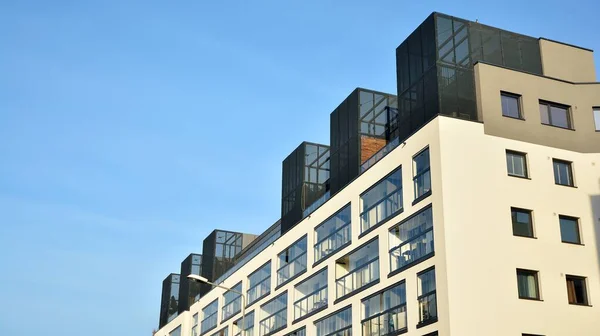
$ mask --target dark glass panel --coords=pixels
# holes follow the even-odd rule
[[[501,32],[502,46],[503,62],[504,66],[516,69],[521,69],[520,50],[519,45],[518,36],[507,32]]]
[[[492,64],[499,65],[503,65],[502,58],[501,46],[500,35],[500,31],[492,28],[483,27],[481,31],[483,54],[483,60]]]

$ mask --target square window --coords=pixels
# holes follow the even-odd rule
[[[519,95],[503,92],[501,92],[501,97],[502,115],[506,117],[516,118],[519,119],[523,119],[521,113],[520,104],[520,100],[521,96]]]
[[[519,298],[524,299],[540,300],[539,286],[538,281],[538,272],[536,271],[520,269],[517,269],[517,273],[518,289]]]
[[[508,175],[512,176],[528,178],[528,174],[526,158],[526,154],[518,152],[506,150],[506,155],[507,167]]]
[[[600,107],[594,107],[593,109],[593,113],[595,124],[595,129],[596,131],[600,131]]]
[[[553,166],[554,172],[555,184],[569,186],[574,186],[573,176],[572,169],[572,163],[567,161],[553,159]]]
[[[572,125],[570,115],[570,107],[565,105],[543,101],[539,101],[540,116],[542,124],[554,126],[567,129],[572,129]]]
[[[569,243],[577,244],[581,244],[581,240],[579,228],[579,222],[577,218],[566,216],[559,216],[561,238],[562,242]]]
[[[532,221],[532,211],[523,209],[515,208],[511,208],[511,212],[513,233],[516,236],[529,237],[533,238],[534,236]]]
[[[587,291],[586,282],[586,278],[577,276],[567,275],[566,278],[567,287],[568,299],[569,304],[580,305],[589,305]]]

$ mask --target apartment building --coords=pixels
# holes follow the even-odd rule
[[[600,83],[596,82],[593,51],[543,38],[533,38],[434,12],[397,49],[398,95],[357,88],[332,114],[330,147],[324,146],[310,159],[284,163],[282,203],[282,216],[292,212],[298,221],[277,222],[255,241],[216,283],[233,291],[213,288],[159,330],[155,336],[378,335],[492,335],[503,336],[600,335],[600,115]],[[328,181],[315,177],[318,193],[308,202],[302,191],[286,198],[311,180],[313,162],[330,173]],[[292,179],[286,167],[299,172]],[[297,151],[308,152],[304,143]]]

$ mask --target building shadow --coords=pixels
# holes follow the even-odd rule
[[[596,246],[598,259],[597,259],[599,264],[598,267],[600,270],[600,194],[590,196],[593,224],[596,242]],[[598,184],[600,190],[600,178]]]

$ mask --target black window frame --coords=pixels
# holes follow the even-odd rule
[[[315,260],[312,267],[314,267],[323,262],[352,243],[352,211],[351,202],[348,202],[334,213],[318,225],[312,230],[314,237],[315,242],[313,246],[313,251]],[[330,251],[326,254],[322,254],[318,260],[317,255],[316,251],[319,245],[328,239],[332,236],[341,231],[346,229],[348,227],[348,241],[341,244],[335,249]],[[341,212],[346,211],[347,208],[350,213],[348,222],[338,228],[338,229],[317,241],[317,229],[326,224],[335,217],[339,215]]]
[[[570,130],[574,130],[573,124],[572,111],[571,106],[559,103],[543,100],[539,100],[539,106],[543,105],[546,106],[547,119],[549,123],[544,123],[542,120],[541,124],[546,126],[550,126],[558,128]],[[562,126],[553,124],[552,121],[550,110],[551,107],[559,108],[561,109],[566,109],[567,127]],[[540,110],[540,120],[541,118],[541,112]]]
[[[505,91],[500,91],[501,98],[501,102],[502,116],[504,117],[521,120],[525,120],[523,115],[522,102],[522,95],[509,92]],[[516,99],[517,103],[518,116],[516,117],[509,115],[505,114],[504,107],[502,103],[502,97],[506,97]]]
[[[396,335],[404,333],[408,331],[408,319],[406,314],[407,312],[406,282],[406,281],[403,279],[375,293],[369,295],[361,299],[361,330],[363,335],[364,336],[364,323],[373,319],[378,318],[398,309],[404,308],[405,316],[405,327],[386,334],[381,334],[378,336],[385,336]],[[405,302],[389,308],[373,315],[367,318],[363,317],[362,316],[364,313],[364,308],[363,306],[365,301],[369,300],[374,297],[383,295],[385,293],[399,286],[404,286],[405,296],[404,301]]]
[[[552,160],[553,170],[554,179],[555,185],[565,186],[570,187],[575,187],[574,175],[573,168],[573,163],[574,162],[565,160],[553,158]],[[568,168],[568,172],[569,184],[561,183],[557,179],[556,163],[557,164],[563,164],[567,166]]]
[[[335,262],[336,265],[339,260],[348,257],[371,244],[377,241],[378,253],[376,257],[371,257],[364,262],[350,270],[339,278],[337,274],[337,266],[334,271],[334,283],[336,284],[336,288],[334,304],[336,304],[350,297],[355,295],[364,290],[377,284],[381,281],[381,271],[379,251],[379,236],[375,236],[368,241],[349,252],[338,258]],[[376,263],[377,265],[377,278],[365,283],[361,287],[354,288],[350,291],[340,296],[338,294],[338,281],[352,275],[357,273],[361,268],[368,267]]]
[[[513,236],[529,238],[536,238],[533,220],[533,211],[529,209],[522,208],[516,207],[511,207],[511,219]],[[529,217],[529,222],[528,224],[531,235],[522,235],[515,232],[515,217],[512,213],[517,212],[526,213]],[[518,223],[521,224],[523,223]]]
[[[432,191],[431,166],[431,153],[429,145],[428,145],[417,153],[412,157],[412,166],[414,201],[413,199],[412,206],[431,195]],[[416,166],[415,159],[421,155],[426,152],[428,152],[428,167],[419,173],[416,172]],[[429,175],[429,190],[422,193],[422,194],[418,195],[418,188],[416,187],[417,183],[417,179],[427,174]]]
[[[505,156],[507,163],[507,172],[508,176],[528,179],[530,178],[529,173],[528,162],[527,153],[522,152],[513,150],[508,150],[508,148],[505,152]],[[520,156],[523,158],[524,166],[523,165],[524,172],[524,176],[512,173],[508,170],[508,155]]]
[[[578,245],[583,245],[582,240],[581,230],[580,219],[577,217],[565,215],[559,215],[559,226],[561,237],[561,241],[562,243]],[[563,220],[569,220],[575,222],[576,229],[577,235],[577,240],[576,242],[570,241],[565,240],[563,237],[563,233],[561,221],[561,220],[565,219]]]
[[[328,279],[329,273],[328,266],[326,266],[315,272],[308,277],[297,283],[294,287],[294,296],[298,295],[297,294],[297,287],[303,284],[308,281],[312,280],[323,272],[325,272],[326,281],[325,285],[320,287],[312,292],[299,298],[295,298],[296,300],[292,303],[293,314],[292,312],[293,320],[292,325],[311,316],[323,310],[328,308],[328,301],[330,292],[328,286]],[[296,304],[307,299],[313,295],[322,291],[326,290],[326,301],[324,306],[319,307],[307,312],[306,314],[296,317]]]
[[[516,275],[517,273],[517,283],[518,295],[519,299],[527,300],[540,301],[541,301],[541,293],[539,279],[539,272],[540,271],[527,269],[517,268]],[[535,297],[522,296],[520,292],[519,285],[519,274],[533,275],[535,279]]]
[[[221,323],[222,323],[234,317],[241,312],[243,303],[242,294],[237,293],[232,291],[226,291],[223,295],[223,304],[221,308]],[[229,315],[225,317],[225,309],[229,306],[234,304],[238,299],[240,303],[239,310],[233,312]],[[231,288],[235,290],[235,288],[239,286],[240,288],[239,292],[243,294],[243,289],[242,279]],[[229,295],[227,294],[231,294],[236,297],[230,301],[226,303],[226,299],[225,295]]]
[[[582,276],[572,275],[568,274],[564,276],[566,281],[567,287],[567,296],[569,305],[590,306],[589,299],[589,295],[587,283],[587,278]],[[581,281],[583,289],[583,294],[584,298],[582,303],[576,302],[572,302],[569,295],[569,281]],[[576,293],[575,296],[576,298]]]
[[[600,106],[596,106],[592,107],[592,115],[594,123],[594,127],[596,132],[600,132]]]
[[[382,225],[399,214],[403,212],[404,208],[403,185],[403,178],[402,174],[403,170],[402,164],[398,167],[376,182],[366,190],[359,195],[360,216],[359,214],[360,221],[359,225],[360,227],[360,233],[359,238],[360,238]],[[399,208],[378,222],[375,222],[363,231],[363,215],[367,213],[389,199],[392,195],[397,193],[400,193],[400,204]],[[378,187],[390,177],[396,173],[400,173],[400,186],[390,194],[380,199],[365,210],[363,210],[363,196]]]
[[[216,298],[208,304],[201,309],[202,311],[203,318],[200,322],[200,335],[204,335],[213,330],[217,328],[218,324],[219,311],[218,298]],[[203,322],[214,316],[216,316],[215,321],[216,319],[215,324],[211,326],[207,329],[203,331],[202,329],[203,323]],[[215,312],[209,315],[208,317],[204,316],[205,312],[203,310],[216,303],[216,307]]]
[[[246,293],[247,302],[246,303],[246,307],[248,307],[256,302],[260,301],[263,298],[271,294],[272,286],[271,282],[272,280],[272,262],[273,261],[269,260],[247,276],[248,286]],[[269,284],[269,290],[265,293],[263,295],[257,296],[254,300],[250,301],[249,292],[253,289],[257,287],[267,280],[268,278]],[[250,288],[250,277],[261,270],[268,265],[270,266],[269,275],[260,281],[255,284]]]
[[[419,317],[419,321],[416,327],[418,329],[423,327],[438,322],[437,293],[437,274],[435,266],[431,266],[421,271],[416,274],[417,278],[417,299],[419,312],[418,313]],[[423,315],[421,311],[421,300],[426,299],[430,299],[428,298],[434,295],[435,307],[435,316],[427,319],[422,319]],[[435,289],[432,290],[426,293],[422,293],[422,286],[419,286],[419,277],[429,272],[433,272],[435,280]],[[421,294],[418,293],[421,292]]]
[[[300,238],[286,248],[284,250],[277,254],[277,261],[278,263],[276,272],[277,278],[277,284],[275,288],[276,290],[280,288],[291,281],[295,279],[306,272],[308,267],[308,234],[305,234]],[[304,269],[300,270],[293,275],[292,275],[287,279],[281,282],[280,281],[280,272],[283,268],[287,267],[294,262],[302,260],[300,259],[304,258]],[[286,264],[282,266],[280,264],[281,261],[280,256],[284,253],[288,253],[289,250],[299,244],[303,240],[305,240],[305,248],[304,252],[291,259],[287,260]]]
[[[271,335],[285,329],[288,325],[287,316],[287,312],[289,305],[289,294],[287,290],[280,293],[276,296],[271,299],[260,305],[260,311],[264,310],[263,307],[273,302],[281,297],[285,295],[286,299],[285,307],[275,312],[264,318],[261,318],[258,322],[258,328],[260,336],[266,336]],[[285,312],[285,324],[274,329],[265,334],[261,334],[261,323],[281,313],[281,312]]]

